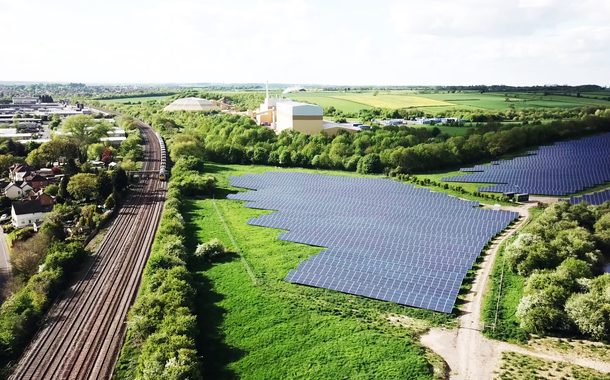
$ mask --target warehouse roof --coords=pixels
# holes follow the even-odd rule
[[[209,100],[200,98],[190,97],[188,98],[184,98],[178,99],[174,101],[169,105],[164,108],[164,111],[205,111],[210,110],[216,108],[215,103]]]

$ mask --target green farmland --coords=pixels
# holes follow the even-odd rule
[[[355,378],[378,379],[431,379],[434,375],[434,368],[440,365],[436,357],[426,352],[417,342],[417,337],[428,325],[453,325],[453,319],[447,315],[416,309],[328,290],[291,284],[283,281],[288,271],[296,267],[299,262],[319,252],[320,248],[278,240],[281,231],[247,225],[248,219],[270,212],[245,208],[242,202],[222,199],[227,192],[239,190],[228,186],[228,176],[276,169],[257,166],[209,165],[207,169],[219,178],[217,199],[196,199],[187,202],[186,218],[190,249],[194,249],[195,244],[218,238],[234,251],[241,250],[241,257],[234,255],[212,265],[199,269],[196,282],[199,289],[199,322],[202,335],[199,340],[199,349],[203,357],[204,377],[211,378],[279,379],[313,378],[322,379]],[[401,323],[390,323],[389,316],[400,316]]]
[[[596,95],[588,96],[584,93],[582,97],[559,95],[547,95],[535,93],[487,93],[471,92],[449,93],[418,93],[403,91],[349,92],[340,92],[322,91],[317,92],[294,93],[289,96],[295,100],[317,104],[325,108],[332,106],[345,113],[353,113],[365,109],[375,108],[398,109],[404,108],[419,109],[432,113],[455,109],[501,111],[510,109],[541,108],[570,108],[588,106],[599,106],[610,107],[610,102],[607,97]]]

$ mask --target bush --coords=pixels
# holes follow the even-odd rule
[[[200,260],[208,261],[212,261],[226,254],[227,251],[223,243],[218,239],[215,238],[203,244],[199,244],[195,252],[195,257]]]

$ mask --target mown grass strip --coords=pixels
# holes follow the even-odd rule
[[[225,230],[233,246],[236,250],[236,252],[239,256],[241,261],[249,276],[254,285],[260,285],[255,275],[253,270],[247,261],[242,253],[240,248],[236,241],[223,216],[216,203],[215,199],[212,199],[212,203],[219,218],[222,223]]]

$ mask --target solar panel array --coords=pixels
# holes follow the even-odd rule
[[[247,201],[246,207],[279,211],[251,219],[248,224],[286,230],[279,239],[328,248],[304,261],[285,278],[289,282],[330,289],[352,294],[443,312],[451,312],[464,277],[491,238],[500,232],[517,217],[517,213],[480,209],[477,202],[465,201],[443,194],[386,179],[359,178],[298,173],[262,173],[231,178],[231,185],[256,190],[229,195],[231,199]]]
[[[481,187],[479,191],[496,192],[511,192],[550,195],[567,195],[610,181],[610,133],[575,140],[561,142],[548,146],[543,146],[527,155],[508,160],[495,161],[490,165],[481,165],[461,170],[472,174],[443,178],[443,181],[456,182],[492,183],[497,185]]]
[[[570,198],[570,204],[577,204],[582,202],[586,202],[592,205],[599,205],[606,202],[610,201],[610,189],[590,194],[579,196],[577,196]]]

